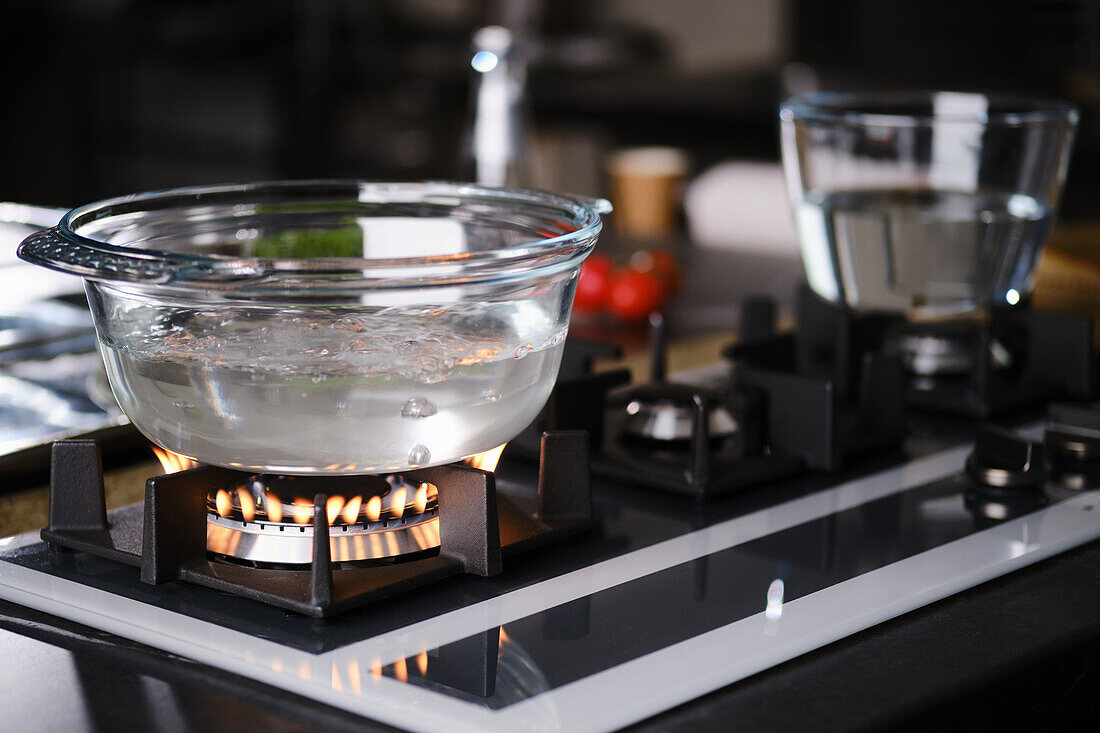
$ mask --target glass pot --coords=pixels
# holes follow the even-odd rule
[[[580,264],[595,245],[608,204],[537,192],[460,184],[317,181],[199,187],[133,195],[92,204],[70,211],[57,227],[34,234],[19,246],[21,259],[83,277],[110,383],[120,406],[138,429],[159,446],[206,463],[251,471],[333,475],[386,472],[447,463],[496,447],[518,434],[541,410],[556,379]]]

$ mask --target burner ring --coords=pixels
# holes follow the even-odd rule
[[[247,522],[215,515],[207,515],[207,550],[217,555],[244,561],[277,565],[310,565],[313,553],[313,527],[309,525],[292,525],[255,521]],[[341,525],[329,527],[331,560],[335,562],[349,562],[391,558],[437,548],[439,544],[438,510],[434,508],[413,517],[355,525]]]
[[[911,324],[887,337],[885,345],[886,352],[897,355],[908,373],[917,377],[945,377],[966,375],[979,365],[979,353],[984,348],[988,348],[988,366],[995,371],[1001,371],[1011,368],[1015,360],[1008,348],[999,338],[992,337],[985,342],[978,324],[964,322],[943,324]]]
[[[309,565],[313,558],[315,506],[311,496],[327,496],[323,516],[327,516],[331,561],[339,563],[389,559],[430,550],[439,547],[438,489],[430,483],[409,483],[401,475],[377,476],[366,475],[338,480],[274,475],[256,475],[241,480],[232,485],[209,490],[207,501],[207,551],[229,561],[282,566]]]
[[[694,408],[669,401],[647,404],[637,401],[632,401],[627,405],[623,428],[624,433],[638,437],[662,442],[683,441],[690,440],[694,431],[695,413]],[[710,437],[714,439],[726,439],[739,432],[740,428],[736,420],[727,409],[721,406],[715,406],[709,411],[707,423]]]
[[[974,367],[975,358],[971,344],[945,336],[930,334],[906,334],[897,339],[896,346],[905,366],[910,373],[923,376],[928,376],[965,373]]]

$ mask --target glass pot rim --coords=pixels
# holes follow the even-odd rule
[[[29,236],[18,248],[18,256],[27,261],[90,280],[179,293],[216,292],[251,297],[271,294],[360,292],[366,290],[409,289],[502,283],[577,267],[593,246],[602,228],[601,215],[613,210],[609,201],[525,189],[440,181],[392,182],[351,179],[322,179],[212,185],[167,189],[112,198],[78,207],[65,214],[57,226]],[[313,258],[267,258],[147,249],[105,242],[78,233],[81,228],[104,218],[120,216],[140,217],[176,208],[229,207],[246,227],[248,216],[265,203],[306,203],[314,196],[342,194],[354,204],[430,204],[456,207],[461,202],[476,204],[480,213],[507,215],[507,211],[527,210],[545,217],[565,233],[480,251],[408,257],[366,258],[331,257]]]
[[[989,93],[942,90],[892,90],[888,91],[816,91],[792,96],[780,104],[779,117],[784,122],[802,121],[855,126],[896,128],[951,124],[1015,127],[1061,123],[1076,125],[1079,117],[1076,106],[1060,99]],[[969,112],[957,108],[937,114],[932,106],[937,95],[981,97],[987,101],[986,110]]]

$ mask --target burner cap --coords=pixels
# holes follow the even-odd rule
[[[658,383],[629,389],[618,395],[616,402],[626,411],[621,425],[623,434],[633,437],[662,442],[690,441],[693,437],[695,418],[698,407],[695,400],[700,397],[707,412],[707,427],[711,439],[728,439],[740,433],[741,429],[738,421],[719,393],[710,389],[675,383]]]

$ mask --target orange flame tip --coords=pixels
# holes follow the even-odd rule
[[[283,515],[281,500],[268,491],[264,497],[264,508],[269,519],[273,522],[278,523],[282,521]]]
[[[366,507],[366,515],[369,521],[376,521],[380,518],[382,502],[380,496],[373,496],[368,501]]]
[[[353,524],[357,523],[358,517],[363,499],[359,496],[355,496],[349,501],[345,505],[342,512],[342,517],[347,524]]]
[[[157,458],[166,474],[172,474],[198,466],[199,462],[191,458],[173,452],[155,445],[150,445],[151,449]]]
[[[326,512],[329,526],[335,523],[336,518],[340,516],[340,512],[344,505],[344,498],[341,496],[332,496],[327,499],[326,506]]]
[[[253,521],[255,514],[255,502],[252,494],[245,489],[241,488],[237,491],[243,517],[245,521]]]
[[[502,453],[507,444],[503,444],[493,449],[477,454],[466,459],[465,462],[469,466],[490,472],[494,472],[496,468]]]
[[[407,490],[405,486],[399,486],[390,492],[387,503],[389,511],[393,517],[399,519],[403,516],[406,506],[406,502]]]
[[[303,498],[295,498],[293,505],[293,517],[295,521],[300,524],[307,524],[311,521],[314,507],[313,502]]]
[[[215,498],[215,502],[218,514],[222,517],[227,517],[231,509],[231,499],[229,494],[224,490],[218,490]]]
[[[413,506],[414,513],[419,514],[423,513],[427,507],[428,497],[428,485],[424,482],[417,490],[414,497]]]

